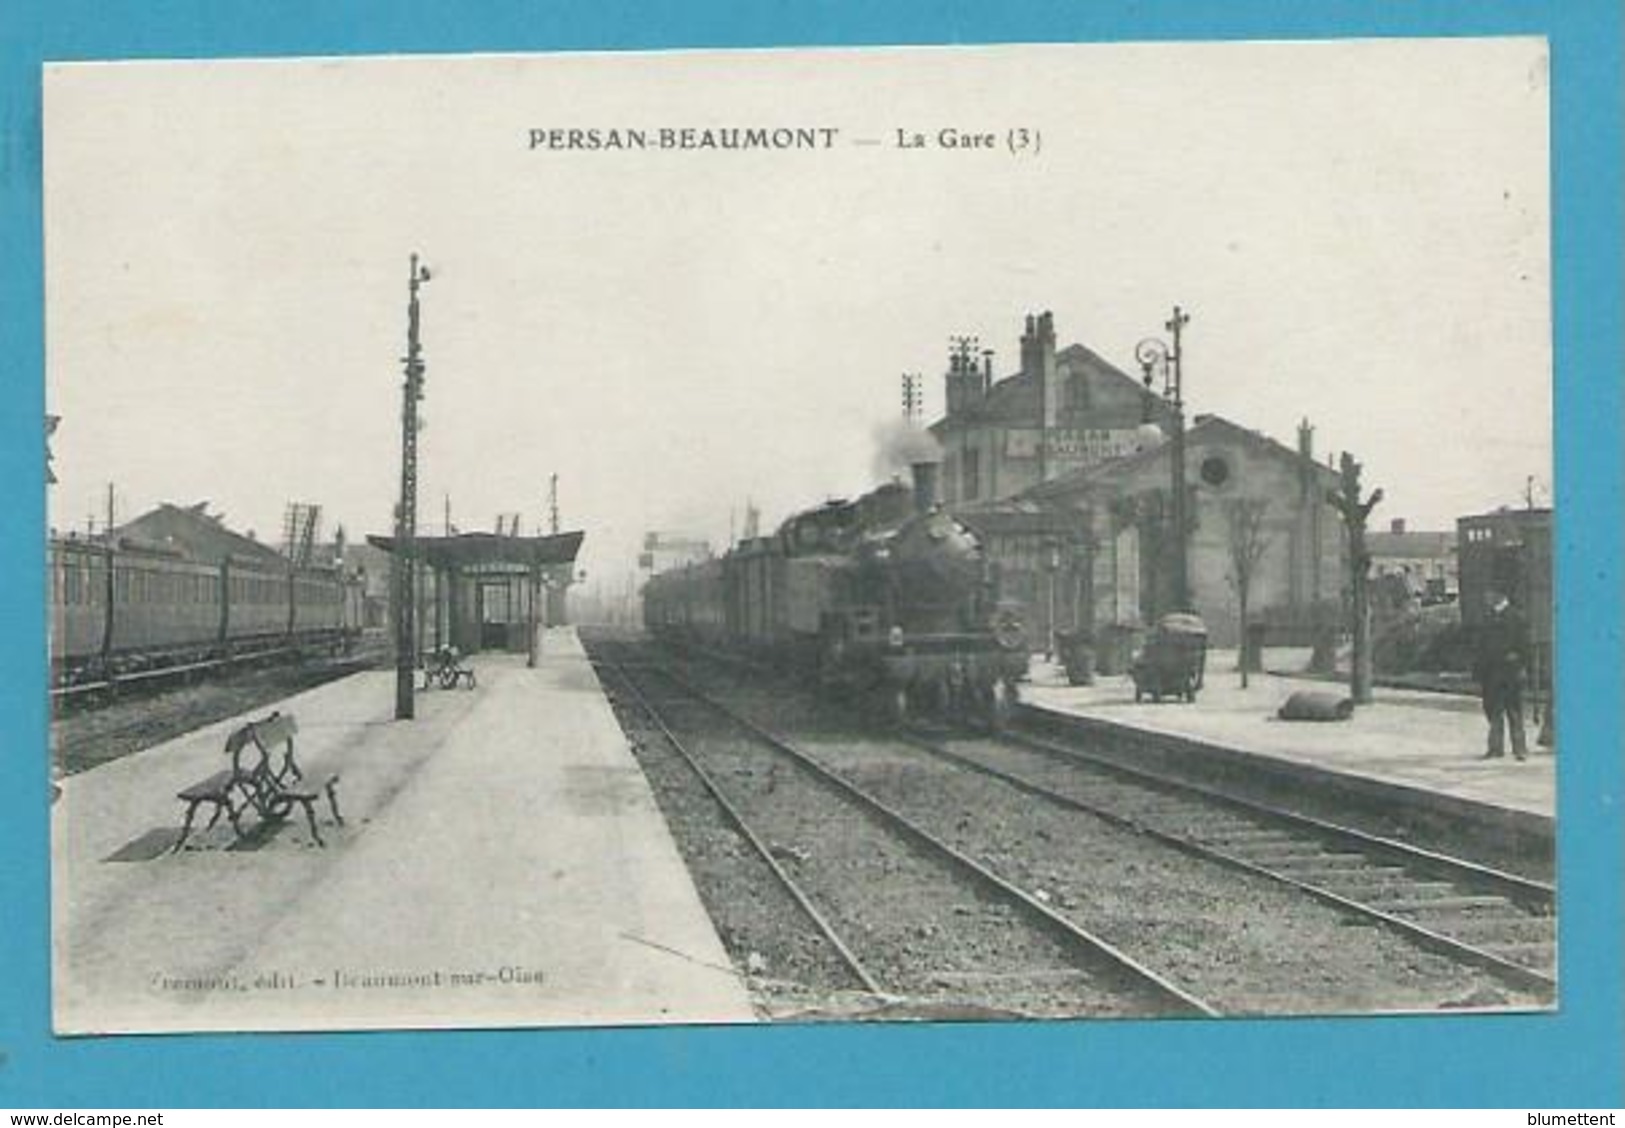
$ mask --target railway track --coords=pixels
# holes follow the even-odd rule
[[[667,747],[679,758],[725,818],[799,912],[844,971],[847,983],[833,985],[860,989],[876,997],[885,995],[881,985],[835,931],[829,921],[775,856],[772,847],[751,826],[680,737],[672,731],[659,711],[648,699],[624,663],[613,659],[594,662],[599,674],[609,674],[614,691],[625,695],[664,739]]]
[[[728,818],[867,989],[921,1004],[933,1015],[1218,1015],[1220,1010],[1127,954],[920,825],[797,746],[660,666],[615,661],[601,648],[596,664],[629,691],[728,814]],[[791,845],[808,824],[840,827],[847,851],[843,858],[809,857]],[[907,886],[907,896],[893,894],[894,887]],[[700,734],[686,741],[676,730]]]
[[[940,766],[936,774],[915,776],[911,785],[936,790],[948,781],[941,768],[980,778],[1040,802],[1053,828],[1084,815],[1174,854],[1235,872],[1240,880],[1272,886],[1275,911],[1295,897],[1346,923],[1339,951],[1351,935],[1371,951],[1358,975],[1397,976],[1394,1003],[1373,1002],[1370,990],[1353,1007],[1521,1008],[1550,1005],[1557,987],[1554,900],[1551,885],[1437,852],[1145,772],[1065,744],[1016,733],[972,736],[914,731],[864,737],[868,750],[843,751],[812,736],[826,767],[859,786],[869,780],[909,809],[908,787],[884,785],[883,772],[913,771],[884,746],[905,746]],[[1056,874],[1043,872],[1031,846],[998,842],[999,815],[957,837],[961,851],[986,856],[1032,890],[1057,889]],[[1253,995],[1219,984],[1196,961],[1173,961],[1179,982],[1232,1013],[1257,1009]],[[1457,965],[1461,981],[1501,985],[1507,992],[1481,986],[1427,1000],[1405,983],[1413,960],[1428,958],[1431,982],[1441,981],[1436,969]],[[1129,952],[1148,951],[1159,968],[1167,957],[1155,942],[1142,949],[1136,930],[1118,928],[1113,939]],[[1302,946],[1327,935],[1322,926],[1292,924],[1274,942]],[[1263,985],[1258,997],[1279,997],[1284,1009],[1326,1010],[1323,1003],[1291,998]],[[1270,975],[1307,984],[1322,972],[1304,960],[1297,974],[1284,968]],[[751,709],[770,724],[780,723],[782,708]],[[1063,829],[1059,849],[1078,852]],[[726,662],[729,680],[738,682],[740,667]],[[1025,818],[1018,799],[999,800]],[[968,792],[972,786],[961,781],[946,789]],[[786,687],[778,687],[771,700],[783,703]],[[1311,914],[1288,909],[1293,919]],[[1347,1006],[1333,998],[1331,1011]],[[1132,877],[1125,890],[1141,888]],[[893,763],[874,767],[869,758]]]
[[[907,737],[916,747],[1071,810],[1087,813],[1143,834],[1183,852],[1284,884],[1341,910],[1390,929],[1434,951],[1487,970],[1510,985],[1547,998],[1555,997],[1557,960],[1554,886],[1542,881],[1217,790],[1094,755],[1077,745],[1008,730],[979,743],[1001,749],[981,756],[962,754],[916,730]],[[1047,784],[1042,772],[1023,775],[995,762],[1012,750],[1034,753],[1088,775]]]
[[[1130,829],[1180,851],[1282,884],[1343,911],[1391,930],[1431,950],[1482,969],[1511,986],[1550,1001],[1556,991],[1556,937],[1554,888],[1544,883],[1263,804],[1090,757],[1087,751],[1011,732],[988,738],[946,740],[911,732],[907,741],[926,753],[1000,781],[1044,801]]]

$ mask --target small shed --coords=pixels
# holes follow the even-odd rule
[[[530,644],[529,631],[556,618],[562,602],[550,595],[567,587],[574,577],[575,561],[585,534],[578,531],[537,537],[508,536],[489,533],[467,533],[444,536],[415,537],[413,558],[422,564],[415,577],[417,650],[422,651],[448,644],[465,653],[491,650],[525,652]],[[368,543],[391,554],[392,567],[400,565],[394,537],[368,535]]]

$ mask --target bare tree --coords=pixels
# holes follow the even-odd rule
[[[1229,578],[1238,598],[1241,648],[1241,686],[1248,687],[1249,660],[1247,634],[1252,583],[1259,563],[1271,542],[1264,529],[1264,519],[1269,500],[1260,498],[1240,498],[1228,502],[1224,509],[1227,531],[1231,570]]]
[[[1383,491],[1379,487],[1362,501],[1360,480],[1362,467],[1347,451],[1340,458],[1340,490],[1328,493],[1328,500],[1343,518],[1347,531],[1351,579],[1351,603],[1353,650],[1350,680],[1351,696],[1356,705],[1371,703],[1373,678],[1370,639],[1370,616],[1368,583],[1371,560],[1366,539],[1367,525],[1370,511],[1383,500]]]

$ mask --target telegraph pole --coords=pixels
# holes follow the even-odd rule
[[[1164,324],[1172,339],[1171,347],[1155,337],[1141,340],[1134,352],[1142,368],[1147,397],[1146,422],[1152,422],[1150,408],[1154,374],[1160,370],[1164,381],[1162,397],[1171,414],[1172,430],[1170,452],[1171,471],[1170,518],[1170,609],[1179,612],[1192,611],[1189,580],[1187,494],[1185,467],[1186,450],[1183,405],[1182,330],[1191,321],[1190,314],[1175,304],[1171,318]]]
[[[1351,570],[1352,633],[1353,645],[1351,676],[1351,698],[1355,704],[1371,704],[1373,676],[1370,637],[1370,616],[1368,582],[1370,556],[1366,541],[1367,520],[1371,511],[1384,497],[1380,487],[1362,502],[1360,498],[1361,465],[1346,450],[1340,457],[1341,484],[1339,490],[1328,493],[1328,500],[1340,513],[1347,529]]]
[[[407,353],[403,360],[405,379],[403,387],[401,488],[395,540],[396,596],[395,600],[397,667],[395,719],[411,719],[415,716],[414,687],[416,648],[415,612],[416,596],[416,537],[418,404],[423,397],[422,385],[425,366],[421,356],[419,286],[431,278],[427,267],[420,267],[416,252],[410,258]]]
[[[1171,512],[1174,534],[1174,609],[1179,612],[1192,610],[1189,590],[1187,497],[1185,463],[1185,426],[1183,413],[1182,328],[1190,322],[1190,315],[1176,304],[1171,318],[1164,326],[1172,335],[1172,350],[1169,357],[1171,385],[1170,403],[1173,411],[1172,484]]]

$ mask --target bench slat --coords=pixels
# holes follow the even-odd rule
[[[329,787],[339,782],[340,776],[335,772],[310,774],[293,783],[287,783],[277,786],[276,793],[287,798],[298,800],[315,799],[321,797]]]
[[[201,801],[225,795],[237,781],[236,772],[226,768],[176,793],[178,798],[189,801]]]
[[[286,741],[298,732],[297,725],[293,717],[288,715],[278,715],[273,718],[257,722],[252,725],[255,734],[262,743],[268,746]]]

